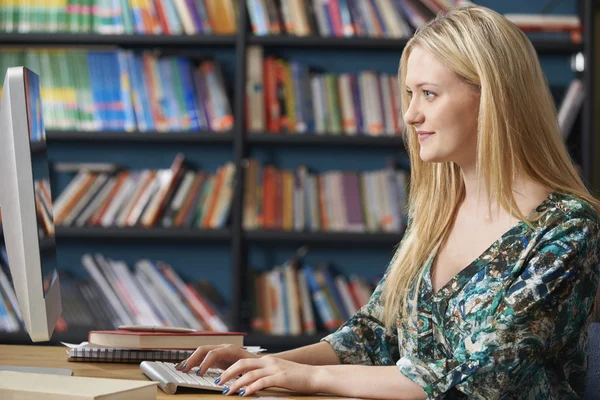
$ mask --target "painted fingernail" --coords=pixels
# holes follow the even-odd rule
[[[230,389],[228,388],[230,387],[228,387],[224,389],[222,393],[223,395],[224,393],[224,395],[228,393]]]
[[[196,376],[197,374],[199,376],[201,371],[200,367],[196,372]]]
[[[215,384],[219,384],[221,380],[220,376],[219,378],[216,378],[214,382]]]
[[[245,396],[243,395],[247,392],[245,391],[247,390],[243,389],[239,392],[239,396]]]

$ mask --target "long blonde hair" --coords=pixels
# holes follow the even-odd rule
[[[410,100],[405,89],[408,56],[416,46],[431,53],[457,76],[479,90],[478,137],[476,162],[479,180],[488,190],[488,204],[493,199],[516,218],[531,224],[517,206],[513,193],[513,178],[518,172],[551,189],[576,195],[590,203],[600,213],[600,202],[590,194],[574,166],[559,132],[556,109],[534,47],[522,31],[501,15],[485,7],[469,5],[456,7],[420,28],[405,46],[400,62],[399,77],[403,115],[407,111]],[[406,126],[405,142],[410,157],[411,171],[408,213],[411,222],[391,261],[383,290],[386,326],[392,327],[399,313],[406,316],[409,299],[416,303],[417,290],[409,292],[412,284],[416,290],[420,287],[422,272],[428,260],[447,235],[465,191],[459,166],[453,163],[426,163],[421,160],[419,154],[420,147],[414,127]]]

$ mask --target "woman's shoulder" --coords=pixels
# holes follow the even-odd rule
[[[538,221],[538,229],[546,230],[563,227],[572,226],[577,226],[586,227],[591,230],[590,234],[597,234],[600,229],[600,217],[594,206],[584,199],[576,195],[562,192],[552,192],[544,202],[537,207],[534,214],[540,217]]]

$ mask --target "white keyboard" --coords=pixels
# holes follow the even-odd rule
[[[146,376],[152,380],[158,382],[159,386],[165,393],[170,395],[175,393],[178,387],[184,387],[217,391],[222,391],[236,379],[233,379],[223,384],[215,384],[214,380],[220,376],[223,370],[215,368],[209,368],[207,372],[202,376],[196,375],[197,367],[194,367],[188,374],[175,369],[175,363],[156,361],[143,361],[140,365],[141,369]]]

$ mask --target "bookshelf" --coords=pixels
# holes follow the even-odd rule
[[[103,142],[138,143],[169,143],[192,144],[223,144],[231,146],[233,140],[233,136],[230,132],[222,133],[217,133],[208,131],[192,132],[119,132],[103,131],[99,132],[73,131],[47,131],[47,140],[51,142]]]
[[[390,51],[402,49],[408,40],[401,39],[364,38],[360,37],[355,38],[321,37],[317,36],[307,37],[303,37],[283,36],[250,36],[248,39],[248,44],[269,47],[303,48],[318,49],[337,49],[342,48],[360,50],[358,49],[378,51],[386,50]],[[564,53],[568,54],[583,50],[583,46],[564,39],[532,38],[532,42],[538,53],[542,53],[559,54]]]
[[[303,245],[340,251],[347,247],[358,248],[391,254],[402,235],[395,233],[366,234],[341,232],[285,232],[262,230],[252,231],[243,228],[243,187],[245,167],[254,150],[271,149],[295,150],[308,153],[307,160],[310,165],[310,151],[317,148],[336,149],[365,149],[365,152],[387,150],[397,156],[406,157],[401,137],[343,136],[307,134],[286,135],[263,132],[247,132],[245,126],[246,49],[251,45],[260,45],[267,49],[306,52],[326,56],[331,51],[358,52],[372,54],[390,54],[399,56],[407,40],[364,38],[338,38],[275,36],[255,37],[250,32],[246,7],[242,7],[238,24],[238,34],[232,36],[52,34],[0,34],[0,42],[8,45],[33,46],[67,45],[98,46],[110,45],[139,49],[167,49],[172,54],[192,54],[215,51],[229,51],[233,79],[232,104],[235,121],[232,131],[226,133],[204,132],[103,132],[47,131],[47,138],[52,151],[62,147],[85,149],[100,143],[122,151],[136,152],[136,145],[176,148],[184,152],[202,149],[209,152],[218,147],[226,147],[237,168],[230,223],[226,229],[214,230],[151,228],[88,228],[56,227],[58,245],[68,251],[73,242],[85,242],[91,246],[96,242],[117,241],[126,246],[130,242],[148,240],[148,244],[174,243],[179,246],[192,247],[199,243],[223,245],[230,254],[230,292],[231,316],[234,330],[249,331],[252,306],[248,287],[252,248],[255,245],[286,248]],[[568,64],[567,56],[582,51],[586,54],[586,88],[593,81],[597,87],[600,80],[593,77],[593,66],[598,55],[593,52],[595,25],[592,15],[597,15],[599,6],[590,0],[581,0],[586,6],[584,37],[582,43],[573,43],[565,39],[531,38],[540,56],[562,57]],[[595,97],[600,90],[596,90],[592,96],[586,97],[582,131],[584,175],[599,187],[598,172],[593,172],[593,148],[598,149],[598,139],[593,137],[597,124],[594,114]],[[265,335],[250,333],[245,340],[247,344],[264,346],[272,352],[317,342],[325,334],[292,336]],[[56,334],[55,341],[79,342],[87,339],[87,330]],[[30,341],[21,335],[0,335],[0,343],[26,343]],[[148,168],[156,162],[148,159]],[[58,152],[55,161],[62,161]],[[386,265],[378,265],[382,270]]]

